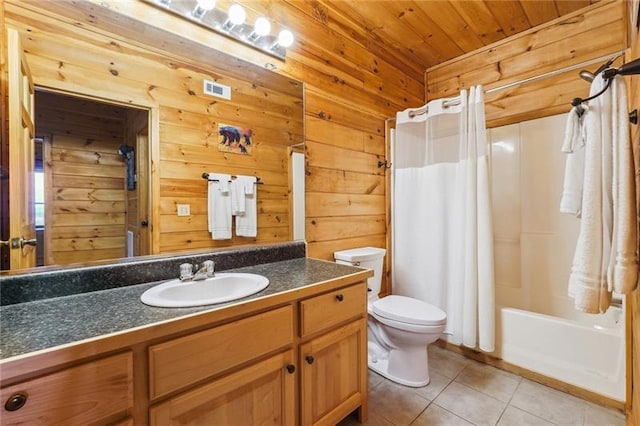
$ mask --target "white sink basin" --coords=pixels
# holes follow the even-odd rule
[[[160,284],[149,289],[142,294],[141,301],[148,305],[160,307],[190,307],[221,303],[236,300],[257,293],[268,286],[269,280],[264,276],[246,273],[218,273],[213,277],[204,280],[183,282],[177,279]]]

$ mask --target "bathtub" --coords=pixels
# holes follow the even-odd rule
[[[622,309],[611,307],[605,315],[591,316],[590,324],[512,308],[503,307],[498,310],[498,355],[505,361],[515,365],[619,401],[625,401],[625,350],[624,317]]]

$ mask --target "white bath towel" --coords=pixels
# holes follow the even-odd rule
[[[245,210],[245,195],[244,180],[239,176],[231,181],[230,185],[231,199],[231,207],[232,215],[240,215],[244,214]]]
[[[633,157],[633,151],[630,138],[627,108],[627,91],[624,77],[616,77],[611,88],[613,100],[612,106],[613,158],[613,224],[611,250],[607,279],[608,283],[608,290],[623,294],[633,291],[637,287],[638,271],[638,245],[635,176]]]
[[[569,113],[565,131],[565,136],[562,147],[562,152],[567,153],[565,168],[563,190],[560,205],[560,212],[575,215],[579,218],[581,212],[584,172],[585,150],[583,120],[578,107],[574,107]]]
[[[230,175],[217,173],[209,173],[208,184],[208,229],[212,235],[212,239],[216,240],[231,239],[232,233],[231,198],[229,188]]]
[[[238,176],[235,180],[235,189],[242,192],[241,197],[244,201],[244,212],[242,213],[236,214],[236,235],[244,237],[257,237],[257,197],[256,178],[252,176]]]
[[[574,297],[576,309],[591,313],[603,313],[610,305],[612,289],[623,288],[627,291],[636,285],[638,260],[636,251],[637,237],[635,218],[635,195],[628,129],[628,120],[624,82],[615,81],[610,89],[590,103],[585,119],[586,140],[584,181],[581,225],[569,281],[569,295]],[[591,95],[598,92],[606,85],[600,74],[591,85]]]

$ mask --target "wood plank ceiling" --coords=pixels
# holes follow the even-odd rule
[[[373,0],[321,0],[313,2],[320,18],[330,16],[334,20],[339,15],[344,21],[344,28],[352,28],[363,27],[370,37],[400,59],[404,63],[413,63],[417,69],[424,71],[428,68],[565,15],[590,5],[598,0],[411,0],[407,1]]]

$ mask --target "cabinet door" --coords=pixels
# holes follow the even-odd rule
[[[110,424],[131,414],[133,407],[133,358],[131,352],[120,354],[89,362],[30,380],[22,383],[2,388],[1,393],[4,406],[0,414],[1,426],[16,425],[57,425],[74,426]]]
[[[356,408],[361,407],[360,415],[364,422],[366,416],[367,383],[366,336],[366,319],[361,319],[318,337],[302,345],[300,353],[301,358],[302,384],[302,425],[334,425]]]
[[[293,425],[295,421],[295,381],[293,351],[287,351],[238,371],[152,407],[150,411],[150,422],[151,426],[175,425]]]

